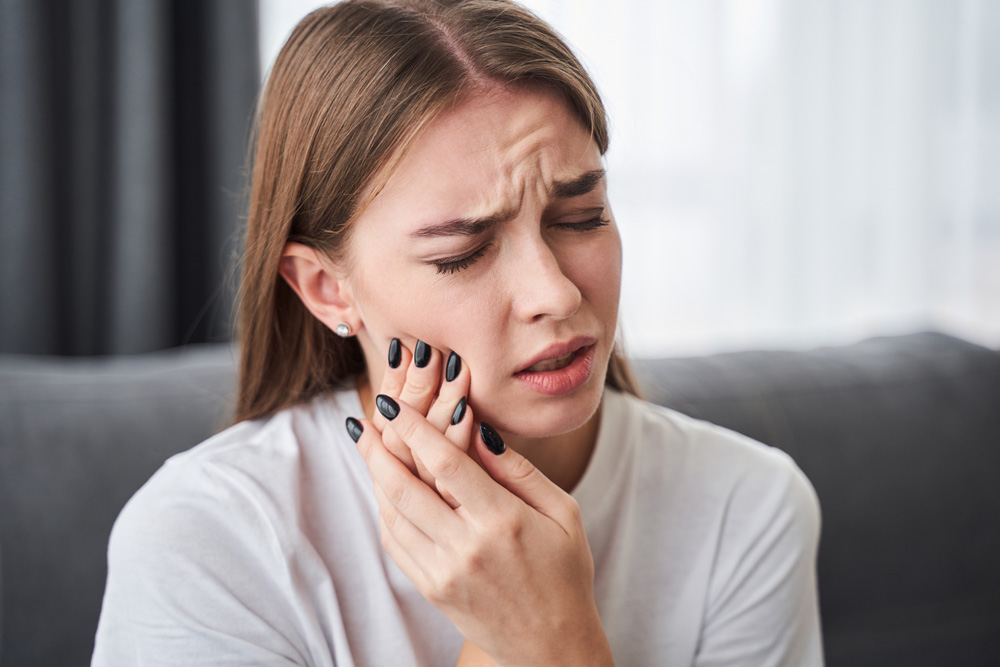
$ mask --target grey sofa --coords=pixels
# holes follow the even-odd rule
[[[818,570],[827,662],[832,666],[1000,665],[1000,353],[939,333],[870,339],[850,346],[802,351],[764,351],[636,362],[648,399],[740,431],[790,453],[813,482],[822,504],[823,524]],[[124,358],[86,359],[0,355],[0,633],[0,662],[15,667],[88,664],[105,580],[105,548],[113,520],[130,495],[173,453],[189,448],[226,424],[234,377],[233,349],[225,345],[207,345]]]

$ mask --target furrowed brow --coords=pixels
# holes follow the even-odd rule
[[[488,216],[478,218],[458,219],[423,227],[411,233],[410,238],[431,238],[451,236],[475,236],[483,233],[500,223],[505,222],[513,217],[516,213],[507,211],[502,211]]]
[[[554,183],[552,193],[555,198],[562,199],[567,199],[581,196],[590,192],[605,178],[605,169],[600,169],[587,172],[576,178],[571,181]]]

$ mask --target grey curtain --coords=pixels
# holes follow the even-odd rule
[[[234,279],[231,273],[246,189],[245,159],[259,77],[255,2],[243,0],[0,0],[0,352],[68,354],[110,354],[143,352],[191,342],[228,340]]]

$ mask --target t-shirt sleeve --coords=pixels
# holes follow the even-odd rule
[[[823,665],[815,571],[820,525],[819,502],[810,483],[790,458],[778,450],[766,450],[767,465],[743,476],[733,488],[728,500],[717,559],[709,586],[709,597],[704,627],[695,662],[698,667],[714,667],[743,665],[757,667],[810,667]]]
[[[207,466],[187,468],[181,472],[162,469],[126,506],[113,527],[108,552],[108,577],[92,662],[94,666],[140,665],[298,665],[307,663],[294,641],[294,628],[290,627],[279,595],[281,562],[278,538],[243,481],[224,470]]]

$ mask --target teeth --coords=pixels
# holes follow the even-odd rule
[[[575,352],[571,352],[553,359],[544,360],[533,365],[527,369],[527,372],[543,372],[561,369],[568,365]]]

